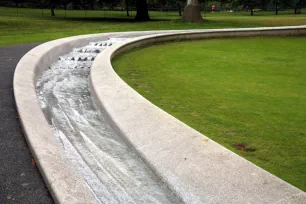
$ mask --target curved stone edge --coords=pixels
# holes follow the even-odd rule
[[[113,33],[107,34],[99,34],[71,37],[61,39],[48,42],[36,47],[31,50],[19,61],[14,74],[14,80],[13,85],[16,104],[23,132],[36,163],[43,178],[56,204],[57,203],[97,203],[97,201],[89,188],[83,179],[79,177],[75,170],[71,166],[68,160],[66,159],[65,154],[60,144],[55,138],[51,127],[48,123],[42,111],[37,99],[35,84],[37,80],[43,71],[47,69],[52,63],[56,61],[59,56],[71,52],[74,47],[83,46],[90,42],[106,38]]]
[[[111,37],[135,36],[152,34],[153,33],[165,33],[170,31],[148,31],[120,32],[100,34],[96,34],[77,36],[59,39],[45,43],[34,48],[24,55],[17,65],[14,75],[13,87],[17,110],[24,135],[40,172],[56,204],[57,203],[76,203],[85,204],[98,203],[87,184],[77,173],[65,156],[64,150],[61,148],[61,144],[55,139],[51,125],[49,125],[39,105],[36,93],[36,83],[42,72],[45,70],[62,55],[71,52],[73,48],[87,45],[89,42],[101,40]]]
[[[85,37],[81,36],[61,39],[45,43],[31,50],[19,61],[14,74],[14,80],[13,85],[16,104],[22,128],[26,139],[36,163],[45,182],[56,204],[57,203],[97,203],[96,199],[90,191],[85,182],[79,177],[75,171],[69,164],[59,143],[55,138],[51,127],[48,123],[44,115],[38,102],[35,88],[36,82],[41,73],[45,70],[61,55],[71,52],[72,48],[79,45],[84,45],[92,39],[101,38],[101,35],[89,35]]]
[[[268,35],[306,35],[306,26],[290,27],[259,28],[247,29],[223,29],[188,31],[176,31],[166,34],[157,34],[133,39],[127,42],[110,47],[97,56],[91,68],[90,83],[90,91],[98,109],[108,117],[108,121],[117,133],[121,135],[126,141],[141,157],[151,168],[154,172],[185,203],[289,203],[300,204],[306,202],[306,193],[280,179],[227,149],[183,123],[151,103],[126,84],[115,72],[111,64],[111,60],[115,55],[133,48],[165,41],[203,39],[209,38],[224,37],[259,36]]]
[[[67,159],[60,143],[55,139],[51,125],[49,125],[39,105],[36,93],[36,83],[42,72],[47,69],[53,63],[62,55],[71,52],[73,48],[87,45],[88,43],[93,41],[104,40],[110,37],[115,37],[147,35],[154,33],[165,33],[170,31],[148,31],[120,32],[99,34],[83,35],[59,39],[45,43],[34,48],[24,55],[17,65],[14,75],[13,87],[17,110],[19,115],[20,121],[24,135],[40,172],[53,198],[56,203],[76,203],[85,204],[97,203],[96,199],[85,181],[80,177]]]

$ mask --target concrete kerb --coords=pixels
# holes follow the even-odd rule
[[[88,188],[86,184],[77,174],[66,159],[62,149],[59,143],[55,138],[53,134],[52,128],[48,123],[42,111],[37,99],[35,86],[37,78],[40,76],[41,72],[48,68],[57,58],[58,56],[69,52],[76,45],[86,44],[91,39],[101,38],[101,35],[90,35],[85,37],[81,36],[52,41],[39,46],[33,49],[22,58],[17,65],[14,77],[14,93],[18,112],[25,137],[38,167],[47,186],[53,198],[56,203],[96,203],[96,200]]]
[[[178,33],[203,32],[199,31],[154,31],[134,32],[116,33],[98,34],[72,37],[57,40],[46,43],[35,48],[26,54],[20,61],[16,68],[14,79],[14,93],[17,107],[24,133],[30,148],[42,175],[56,203],[97,203],[87,185],[77,174],[66,159],[58,141],[53,136],[52,128],[48,123],[44,116],[38,103],[35,88],[36,81],[43,71],[61,55],[70,52],[72,48],[85,45],[91,41],[101,40],[115,35],[118,37],[129,36],[146,35],[154,33]],[[304,200],[304,193],[295,194],[301,199]],[[289,193],[289,198],[294,200],[296,197],[291,198],[294,193]],[[215,32],[218,30],[207,30],[207,32]],[[166,180],[162,177],[166,183],[174,183]],[[166,116],[162,110],[161,117]],[[117,75],[115,80],[121,80]],[[106,113],[111,117],[113,114]],[[98,106],[102,109],[105,110],[102,106]],[[187,131],[189,127],[185,125]],[[175,177],[167,179],[173,180]],[[190,196],[188,192],[185,195]],[[128,86],[124,83],[124,87]],[[282,199],[286,202],[286,198]],[[207,195],[208,198],[212,195]],[[195,198],[190,200],[197,200]],[[149,160],[146,161],[150,164]],[[112,118],[110,121],[114,121]]]
[[[53,198],[56,203],[76,203],[85,204],[97,203],[97,201],[85,182],[78,175],[67,160],[59,142],[54,138],[52,127],[48,122],[45,117],[38,102],[37,98],[35,85],[42,72],[47,69],[52,63],[56,61],[59,56],[69,53],[73,48],[86,45],[90,42],[106,39],[113,36],[120,37],[127,35],[136,36],[168,31],[145,31],[141,32],[126,32],[116,33],[96,34],[70,37],[52,41],[45,43],[29,51],[19,62],[15,70],[13,86],[16,105],[24,135],[41,174]]]
[[[135,38],[127,42],[110,47],[97,56],[91,68],[90,89],[97,106],[108,118],[110,124],[115,129],[152,169],[158,177],[166,183],[170,189],[174,191],[180,199],[186,203],[306,203],[306,194],[302,191],[260,168],[232,152],[186,125],[157,107],[140,95],[125,83],[115,72],[111,64],[111,59],[118,53],[137,47],[155,43],[176,40],[201,39],[205,38],[247,36],[266,35],[306,35],[306,25],[297,27],[258,28],[248,29],[226,29],[187,31],[176,31],[166,34],[157,34],[149,36]]]

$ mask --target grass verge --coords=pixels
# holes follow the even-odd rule
[[[118,56],[113,61],[113,65],[118,74],[132,87],[149,100],[175,117],[233,151],[272,173],[301,189],[306,191],[306,80],[305,70],[306,37],[254,37],[249,38],[215,39],[209,40],[181,42],[157,45],[150,47],[140,48]]]
[[[100,33],[120,31],[162,30],[185,29],[227,28],[255,27],[274,26],[297,25],[302,25],[306,24],[306,14],[296,15],[292,15],[293,11],[286,12],[282,12],[277,16],[273,15],[273,12],[262,12],[256,13],[256,16],[249,16],[249,13],[242,12],[232,13],[216,13],[213,15],[210,13],[203,13],[204,19],[204,23],[191,23],[183,22],[176,12],[149,12],[153,20],[149,22],[133,22],[135,12],[130,13],[132,16],[128,18],[124,16],[126,12],[122,12],[86,11],[67,11],[65,16],[65,10],[56,10],[57,17],[50,17],[50,11],[38,9],[19,9],[18,11],[14,8],[8,8],[0,7],[0,46],[39,42],[43,42],[64,37],[93,33]]]

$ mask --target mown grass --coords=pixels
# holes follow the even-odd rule
[[[131,17],[125,17],[125,12],[119,11],[72,11],[68,10],[65,17],[65,10],[55,10],[57,17],[50,17],[50,10],[43,9],[43,13],[41,9],[18,9],[18,16],[16,8],[8,8],[0,7],[0,46],[37,42],[43,42],[59,38],[82,34],[97,33],[120,31],[160,30],[183,29],[227,28],[248,27],[276,26],[291,25],[301,25],[306,24],[306,14],[296,15],[292,15],[293,11],[282,12],[277,16],[273,15],[273,12],[259,12],[254,16],[250,16],[250,14],[245,12],[233,13],[216,13],[213,15],[210,13],[202,13],[205,19],[205,23],[187,23],[182,21],[177,12],[149,12],[153,20],[149,22],[134,22],[133,18],[135,11],[131,13]]]
[[[301,189],[306,191],[306,66],[306,37],[254,37],[252,38],[243,38],[221,39],[181,42],[157,45],[150,47],[140,48],[118,56],[113,60],[113,64],[118,74],[131,86],[150,101],[187,124],[233,151]]]

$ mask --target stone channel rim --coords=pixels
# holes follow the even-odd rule
[[[43,114],[37,101],[35,89],[35,83],[37,78],[46,67],[45,66],[61,54],[74,47],[86,44],[87,42],[109,37],[113,35],[117,35],[120,33],[108,33],[106,34],[99,34],[71,37],[48,42],[33,49],[24,56],[17,65],[14,77],[14,92],[17,108],[20,118],[24,134],[41,173],[56,203],[96,203],[96,200],[84,182],[66,162],[65,156],[58,144],[52,137],[52,131]],[[97,67],[96,63],[104,56],[108,56],[108,62],[104,65],[111,65],[110,61],[112,57],[127,48],[128,45],[136,45],[143,40],[154,42],[159,38],[164,41],[171,40],[173,36],[178,35],[182,36],[191,34],[195,36],[201,33],[205,33],[209,35],[213,33],[218,35],[214,37],[221,37],[222,32],[242,32],[246,33],[253,32],[257,32],[257,35],[262,35],[263,30],[267,30],[273,32],[286,29],[291,31],[295,30],[298,34],[305,34],[306,26],[299,26],[295,27],[262,28],[248,29],[226,29],[204,30],[174,31],[160,31],[160,33],[164,32],[168,34],[157,34],[156,30],[154,35],[143,37],[139,37],[130,42],[112,47],[98,55],[92,68]],[[92,94],[100,111],[106,112],[110,119],[110,123],[116,127],[113,111],[109,112],[100,100],[94,78],[97,78],[96,72],[91,72],[91,81],[90,85]],[[280,182],[284,185],[289,185],[292,192],[287,195],[285,200],[287,201],[293,196],[295,201],[299,200],[301,204],[306,198],[305,193],[286,183]],[[189,199],[188,194],[181,194],[180,198],[184,201],[196,201],[197,199]],[[139,148],[133,145],[142,158],[152,167],[152,163],[145,158],[143,154],[138,152]],[[151,32],[127,32],[121,35],[134,33],[147,35]],[[122,135],[125,130],[117,126],[117,129]],[[163,181],[168,182],[167,178],[165,178],[157,173]],[[174,187],[170,185],[170,188],[175,190],[176,193],[181,193]],[[158,172],[155,165],[153,169],[155,173]],[[132,145],[131,139],[125,139]],[[79,186],[74,189],[71,186]],[[189,130],[190,132],[190,128],[183,126]],[[119,76],[116,80],[120,81]],[[40,121],[38,125],[36,121]],[[195,39],[201,37],[197,36]]]

